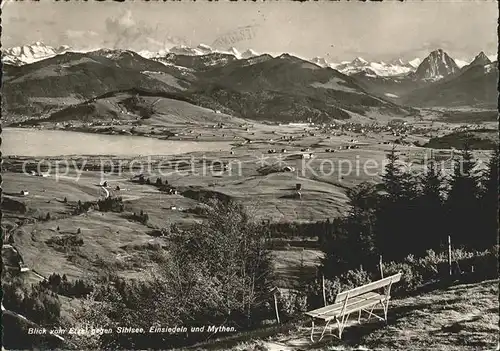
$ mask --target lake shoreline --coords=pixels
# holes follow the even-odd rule
[[[2,128],[2,152],[5,157],[54,157],[87,156],[129,157],[164,156],[178,155],[196,152],[228,151],[232,145],[230,141],[196,140],[169,140],[135,135],[118,135],[67,130],[9,127]],[[61,152],[61,148],[67,151]]]

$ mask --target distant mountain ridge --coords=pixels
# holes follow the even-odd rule
[[[388,62],[376,61],[371,62],[359,57],[355,58],[353,61],[333,62],[328,62],[325,58],[317,57],[307,60],[322,67],[329,67],[337,70],[347,75],[358,75],[362,74],[371,77],[398,77],[416,72],[419,66],[426,62],[426,67],[421,67],[420,72],[416,75],[422,79],[432,79],[436,80],[446,77],[448,72],[440,66],[438,54],[441,50],[449,59],[447,64],[451,67],[451,71],[455,71],[463,66],[468,65],[468,62],[463,60],[456,60],[455,64],[451,63],[452,59],[439,48],[436,52],[423,60],[416,58],[407,62],[400,58],[396,58]],[[2,61],[5,63],[18,66],[31,63],[48,58],[68,51],[81,52],[95,51],[95,49],[91,50],[77,50],[64,46],[58,48],[54,48],[39,42],[33,43],[34,44],[2,50]],[[237,59],[244,59],[261,55],[250,48],[243,52],[239,52],[236,48],[232,47],[225,50],[216,50],[205,44],[200,44],[195,47],[180,45],[155,52],[144,50],[136,52],[142,56],[149,59],[160,59],[170,54],[189,56],[201,56],[215,53],[232,55]],[[434,73],[440,72],[445,74]]]
[[[492,63],[489,57],[483,52],[479,53],[469,64],[458,63],[440,48],[430,53],[418,66],[415,71],[405,75],[386,77],[377,76],[360,73],[353,75],[364,89],[375,95],[380,96],[399,104],[418,107],[462,107],[495,108],[497,104],[497,96],[496,87],[498,79],[498,68],[496,63]]]
[[[479,59],[474,63],[464,67],[459,71],[443,79],[422,87],[411,92],[402,98],[402,102],[411,106],[424,107],[476,107],[481,108],[496,109],[498,104],[498,95],[497,90],[499,74],[498,66],[498,62],[488,63],[490,60],[483,60],[479,54]]]
[[[101,49],[86,53],[67,52],[35,63],[18,66],[5,65],[3,105],[7,116],[24,116],[44,118],[60,110],[89,101],[110,92],[137,89],[155,94],[174,93],[201,107],[217,110],[232,116],[256,120],[279,121],[327,121],[335,119],[347,119],[354,115],[365,118],[382,113],[402,117],[411,113],[411,109],[399,106],[382,98],[373,96],[358,85],[355,79],[328,67],[324,68],[289,54],[273,57],[267,54],[238,59],[233,54],[211,53],[203,55],[181,55],[169,53],[164,56],[150,59],[128,50]],[[114,109],[98,108],[99,112],[94,118],[102,118],[107,111],[119,111]],[[79,105],[85,115],[92,119],[93,111],[83,105]]]
[[[54,56],[55,51],[50,51],[50,58],[23,65],[4,64],[4,77],[3,106],[9,118],[44,118],[62,109],[91,100],[111,92],[137,89],[155,94],[174,93],[201,107],[221,111],[226,114],[248,119],[272,121],[309,121],[326,122],[333,119],[363,118],[370,119],[383,114],[402,118],[417,112],[411,106],[492,106],[496,95],[497,64],[488,63],[485,53],[480,53],[472,63],[460,69],[448,55],[441,50],[432,51],[413,71],[395,76],[379,76],[375,70],[395,66],[415,67],[418,61],[406,62],[399,59],[376,65],[360,58],[342,64],[347,67],[350,63],[366,69],[354,74],[346,75],[321,58],[306,60],[286,53],[275,57],[268,54],[258,55],[254,52],[240,53],[234,48],[223,53],[201,45],[194,49],[180,46],[171,52],[161,52],[148,58],[146,54],[127,50],[102,49],[89,52],[62,51]],[[9,52],[20,53],[20,49]]]
[[[64,53],[69,50],[69,46],[61,46],[57,48],[52,47],[44,44],[40,42],[36,42],[32,44],[14,47],[2,50],[2,62],[13,65],[19,65],[33,63],[37,61],[52,57],[58,54]]]

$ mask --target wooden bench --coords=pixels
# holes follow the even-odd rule
[[[322,339],[327,328],[331,321],[336,321],[338,329],[338,338],[341,339],[342,333],[345,327],[350,314],[358,312],[358,324],[360,321],[362,312],[368,313],[368,318],[373,316],[383,321],[387,322],[387,313],[390,297],[390,292],[392,284],[401,280],[402,272],[374,282],[349,290],[338,293],[333,304],[311,311],[304,313],[311,318],[312,322],[311,331],[311,341],[314,342],[314,336],[315,320],[326,322],[318,342]],[[373,313],[374,308],[380,304],[384,313],[383,317]],[[383,293],[378,293],[375,291],[383,289]]]

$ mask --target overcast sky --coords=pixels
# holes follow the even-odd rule
[[[389,60],[395,58],[411,59],[426,56],[430,50],[442,48],[454,57],[460,59],[469,59],[482,50],[489,55],[497,53],[497,28],[498,8],[495,0],[463,0],[417,1],[370,3],[356,2],[317,2],[293,3],[284,1],[259,3],[193,2],[102,2],[57,2],[42,0],[38,2],[11,2],[3,4],[2,23],[2,46],[7,47],[22,45],[40,41],[52,46],[67,45],[82,49],[102,47],[157,51],[162,48],[182,44],[195,46],[202,43],[224,49],[232,45],[241,51],[250,48],[260,53],[264,52],[277,53],[288,52],[306,58],[323,57],[330,61],[350,60],[358,56],[371,60]]]

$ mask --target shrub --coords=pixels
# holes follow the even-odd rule
[[[308,307],[307,302],[307,297],[304,292],[294,291],[290,291],[287,293],[281,295],[278,299],[278,307],[280,318],[284,320],[290,319],[307,311]]]
[[[131,219],[139,222],[145,225],[146,225],[149,220],[149,215],[142,210],[141,210],[139,214],[138,214],[134,212],[132,216],[131,215]]]
[[[107,198],[98,200],[97,204],[98,208],[99,211],[104,212],[109,212],[107,211],[116,212],[123,212],[124,208],[123,202],[121,197],[109,197]]]
[[[325,292],[327,304],[332,303],[339,292],[352,289],[358,286],[366,284],[372,281],[370,274],[362,269],[355,269],[357,270],[352,270],[345,273],[332,279],[325,279]],[[324,305],[322,284],[321,277],[318,277],[305,286],[305,292],[307,299],[308,308],[310,309],[322,307]]]
[[[422,276],[418,270],[408,262],[404,262],[396,263],[392,262],[384,266],[384,276],[389,276],[401,272],[402,274],[401,280],[390,289],[396,293],[407,292],[414,290],[420,286],[423,281]]]
[[[80,279],[70,282],[64,274],[62,278],[59,274],[54,273],[48,277],[48,280],[38,283],[44,288],[49,289],[54,292],[65,296],[70,297],[78,298],[85,297],[93,291],[93,284],[88,284],[84,281]]]
[[[83,240],[80,236],[76,235],[62,235],[60,236],[55,236],[50,238],[46,240],[46,244],[59,250],[66,251],[71,251],[76,249],[84,244]]]
[[[95,208],[96,204],[95,202],[88,201],[84,203],[83,203],[79,200],[76,207],[73,212],[74,215],[76,215],[87,212],[88,211]]]

